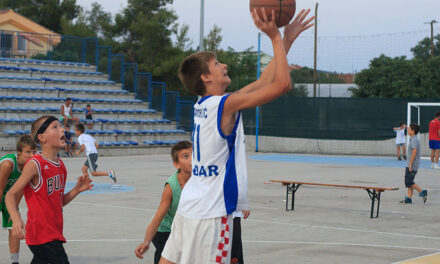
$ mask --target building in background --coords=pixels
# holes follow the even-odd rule
[[[1,36],[0,41],[0,57],[17,58],[30,58],[37,54],[46,54],[47,51],[51,51],[57,44],[61,42],[61,35],[54,32],[17,13],[10,9],[3,10],[0,10],[0,32]]]

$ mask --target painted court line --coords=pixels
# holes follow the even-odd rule
[[[385,235],[397,236],[415,238],[419,238],[435,240],[440,240],[440,237],[434,237],[419,235],[404,234],[398,233],[383,232],[379,231],[367,230],[348,228],[336,227],[324,226],[312,225],[302,224],[298,224],[283,222],[268,221],[264,220],[247,219],[243,221],[258,222],[260,222],[276,224],[288,225],[301,227],[316,228],[347,231],[354,232],[369,233]]]
[[[368,247],[377,248],[386,248],[401,249],[405,249],[429,251],[440,251],[440,249],[438,248],[411,247],[407,246],[385,245],[367,244],[349,243],[327,242],[300,241],[279,241],[267,240],[269,241],[261,240],[243,240],[243,243],[249,243],[272,244],[292,244],[315,245],[338,246]],[[67,240],[67,243],[73,243],[80,242],[78,243],[114,242],[118,243],[123,242],[137,242],[144,241],[141,239],[74,239],[70,240]],[[1,244],[7,244],[9,241],[0,241]],[[23,243],[25,241],[20,241]]]
[[[355,232],[368,233],[385,235],[405,237],[412,238],[436,240],[440,240],[440,237],[435,237],[420,235],[416,235],[396,233],[368,230],[349,228],[336,227],[324,226],[313,225],[303,224],[297,224],[293,223],[281,222],[262,220],[251,219],[247,219],[243,221],[269,223],[273,224],[286,225],[302,227],[313,228],[318,228],[344,231]],[[132,210],[141,211],[156,211],[155,209],[126,207],[127,206],[117,206],[102,204],[93,203],[77,202],[70,202],[73,204],[77,204],[90,205],[106,207]]]

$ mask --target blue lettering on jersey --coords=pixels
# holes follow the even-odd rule
[[[208,117],[207,113],[207,109],[206,107],[202,109],[196,108],[194,108],[194,117],[202,118],[206,118]]]
[[[213,165],[207,166],[207,169],[204,168],[206,167],[202,165],[200,168],[196,165],[195,164],[193,171],[193,175],[196,176],[205,176],[203,177],[212,176],[217,176],[219,175],[218,171],[218,167],[217,165]]]

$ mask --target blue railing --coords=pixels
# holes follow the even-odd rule
[[[101,46],[97,38],[58,35],[42,34],[27,32],[0,30],[0,57],[6,58],[63,61],[78,62],[96,65],[96,71],[102,72],[108,74],[108,79],[120,83],[123,89],[134,93],[135,98],[148,102],[149,108],[164,112],[162,117],[176,122],[177,128],[181,128],[181,120],[184,120],[183,129],[192,130],[193,117],[192,110],[193,101],[180,100],[180,92],[166,91],[166,86],[165,82],[152,82],[152,73],[138,72],[138,64],[125,62],[125,56],[122,54],[112,54],[112,46]],[[185,107],[186,111],[181,111],[182,106]]]

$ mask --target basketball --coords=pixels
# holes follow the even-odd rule
[[[260,16],[260,18],[262,14],[260,9],[264,7],[266,12],[269,19],[271,19],[271,14],[272,10],[275,10],[275,23],[278,27],[282,27],[286,25],[290,22],[294,15],[296,10],[296,0],[250,0],[250,11],[252,12],[254,8],[255,8]]]

